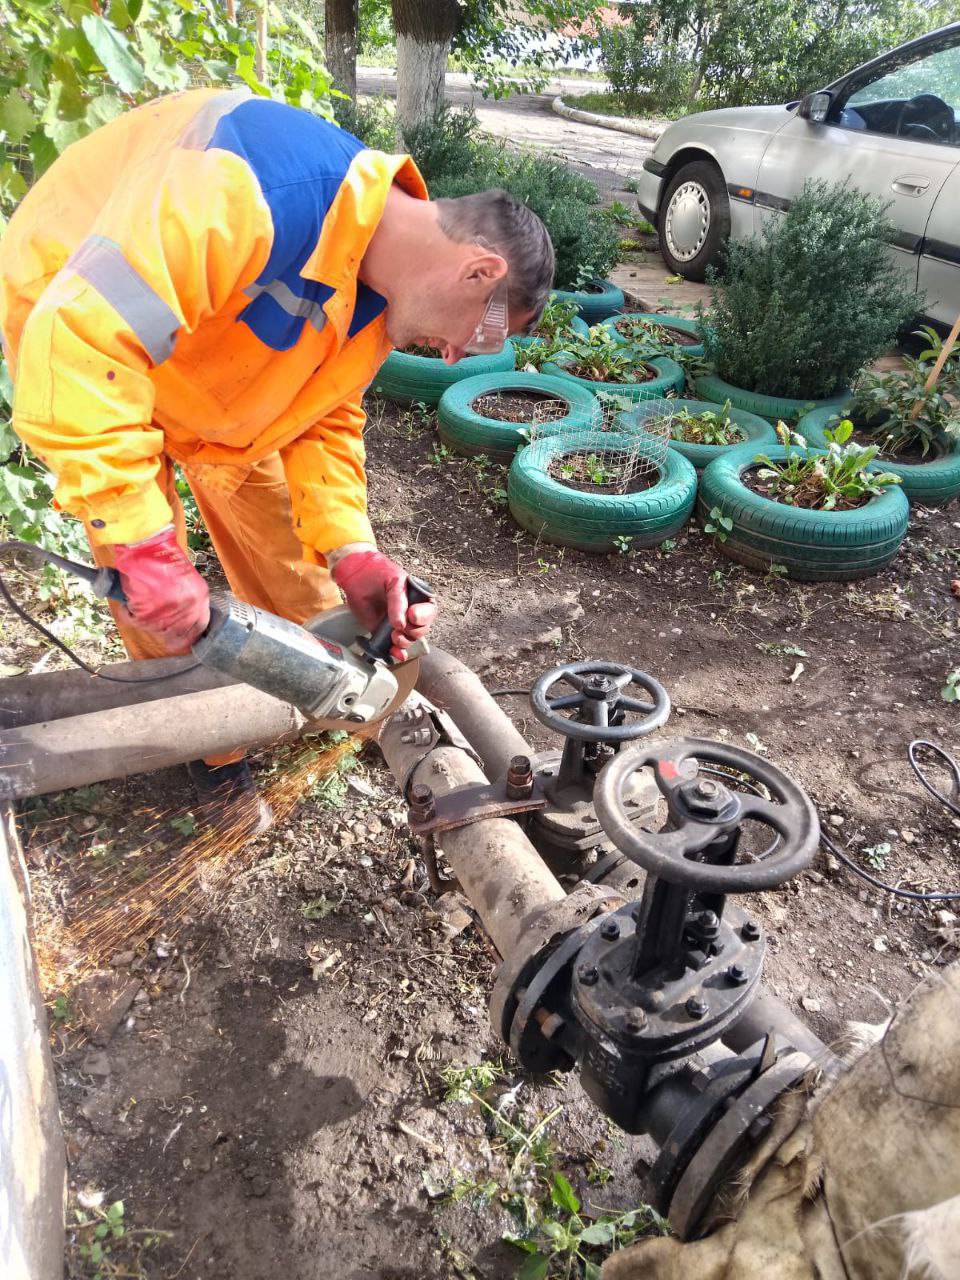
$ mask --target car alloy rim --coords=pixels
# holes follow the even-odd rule
[[[679,186],[671,197],[665,218],[664,231],[669,252],[679,262],[689,262],[700,252],[706,240],[710,228],[711,218],[710,200],[706,190],[699,182],[689,181]]]

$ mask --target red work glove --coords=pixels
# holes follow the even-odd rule
[[[172,651],[186,652],[209,624],[209,595],[207,586],[177,543],[173,528],[168,528],[139,543],[114,545],[114,559],[127,600],[127,610],[136,624],[162,637]]]
[[[361,627],[371,633],[386,615],[393,627],[391,653],[397,659],[403,659],[405,649],[425,635],[435,619],[437,610],[433,602],[408,605],[406,589],[408,575],[399,565],[378,551],[364,550],[349,553],[337,562],[331,572],[334,580]]]

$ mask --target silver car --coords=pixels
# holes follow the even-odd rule
[[[658,228],[663,257],[676,274],[702,281],[707,267],[717,262],[725,238],[744,238],[760,231],[766,220],[785,210],[806,180],[849,181],[889,203],[888,213],[898,230],[891,249],[908,279],[925,293],[927,318],[950,325],[960,312],[960,21],[905,44],[855,70],[828,87],[785,106],[733,108],[697,113],[669,125],[644,164],[639,190],[640,211]]]

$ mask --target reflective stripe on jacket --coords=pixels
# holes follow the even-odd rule
[[[155,480],[163,451],[229,492],[241,482],[251,464],[279,449],[289,485],[297,533],[310,559],[348,541],[373,541],[366,511],[361,395],[391,348],[386,336],[383,298],[357,280],[357,272],[394,180],[414,197],[427,198],[422,178],[410,158],[371,151],[345,131],[307,112],[235,91],[197,90],[164,98],[133,110],[68,148],[22,201],[0,245],[0,328],[15,384],[13,427],[57,476],[56,505],[92,523],[98,543],[132,542],[146,537],[170,521],[170,508]]]

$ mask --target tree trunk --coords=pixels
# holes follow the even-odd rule
[[[443,99],[445,70],[452,39],[459,29],[460,8],[455,0],[392,0],[397,47],[397,118],[401,134],[433,117]]]
[[[324,17],[325,45],[325,62],[333,82],[333,86],[352,99],[356,98],[356,66],[358,19],[358,0],[325,0]]]

